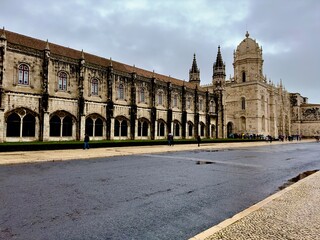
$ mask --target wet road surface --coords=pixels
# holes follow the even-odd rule
[[[288,180],[303,172],[320,168],[319,144],[313,143],[281,145],[223,150],[210,149],[182,152],[116,157],[86,160],[0,166],[0,239],[48,239],[149,239],[186,239],[228,218],[272,194]]]

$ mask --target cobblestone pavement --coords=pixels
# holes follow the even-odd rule
[[[296,183],[273,195],[227,220],[190,239],[195,240],[246,240],[250,239],[255,240],[279,240],[283,239],[298,240],[313,240],[320,239],[320,171],[308,177],[303,179]]]

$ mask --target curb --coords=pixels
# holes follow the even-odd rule
[[[229,218],[214,226],[200,233],[193,237],[189,238],[189,240],[203,240],[215,234],[221,230],[233,224],[252,213],[253,212],[265,206],[276,199],[280,198],[281,197],[288,192],[298,187],[310,179],[315,177],[320,176],[320,171],[300,180],[299,181],[272,195],[261,201],[246,209],[230,218]]]

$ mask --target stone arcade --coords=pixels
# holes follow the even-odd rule
[[[198,134],[204,138],[222,138],[232,136],[236,133],[242,135],[272,135],[272,136],[297,134],[311,137],[319,134],[320,126],[320,104],[308,104],[307,99],[296,93],[288,93],[280,83],[277,87],[263,76],[263,67],[262,50],[256,41],[250,38],[248,32],[234,53],[234,76],[226,81],[225,67],[219,46],[213,69],[212,84],[201,87],[200,74],[195,54],[189,74],[189,81],[185,81],[135,67],[51,43],[14,33],[3,29],[0,33],[0,142],[25,141],[44,141],[81,140],[87,132],[92,140],[117,139],[166,139],[170,132],[175,138],[195,138]]]

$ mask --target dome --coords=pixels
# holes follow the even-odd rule
[[[246,37],[238,46],[236,52],[238,56],[241,55],[253,54],[257,54],[261,53],[261,50],[258,43],[254,40],[251,38],[249,38],[249,34],[247,30],[245,37],[246,35]]]

